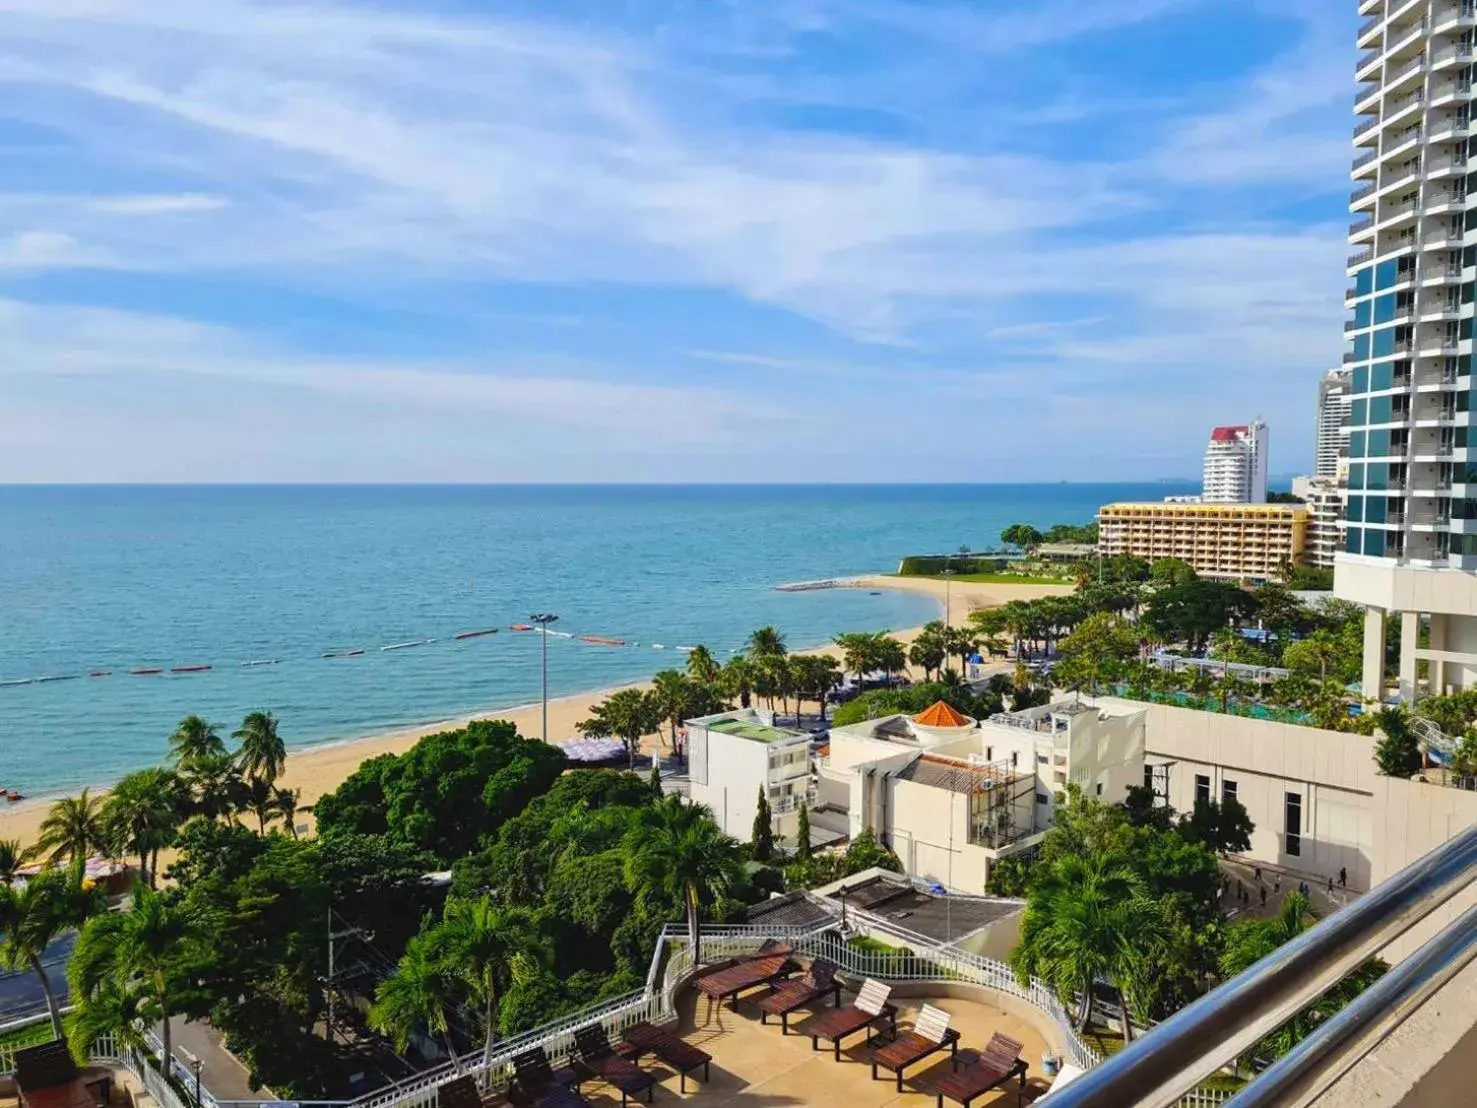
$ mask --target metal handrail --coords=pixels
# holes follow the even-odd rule
[[[1227,1108],[1302,1108],[1316,1100],[1395,1028],[1477,957],[1477,907],[1473,907],[1372,986],[1276,1063],[1230,1102]]]
[[[1049,1099],[1052,1108],[1118,1108],[1129,1103],[1140,1108],[1167,1108],[1201,1081],[1228,1064],[1414,925],[1467,887],[1477,876],[1477,828],[1473,826],[1407,867],[1354,902],[1186,1008]]]

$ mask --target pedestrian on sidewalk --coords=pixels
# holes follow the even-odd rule
[[[1339,887],[1347,887],[1347,877],[1346,868],[1341,867],[1339,874]]]

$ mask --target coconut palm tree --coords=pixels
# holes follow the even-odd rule
[[[748,658],[741,655],[730,659],[720,672],[719,683],[725,694],[737,698],[741,706],[746,709],[750,707],[758,675],[755,664]]]
[[[171,1017],[176,997],[183,990],[184,957],[191,945],[202,938],[200,926],[186,905],[173,891],[157,891],[141,883],[135,886],[129,911],[107,913],[91,918],[81,930],[67,971],[73,1000],[86,1019],[99,1022],[116,1009],[108,995],[110,989],[119,989],[133,998],[124,1009],[162,1027],[162,1057],[172,1057]]]
[[[548,963],[552,957],[552,944],[529,912],[518,908],[498,906],[488,895],[477,899],[451,899],[446,904],[441,922],[435,929],[437,940],[444,956],[461,976],[471,1002],[480,1008],[484,1027],[486,1053],[490,1055],[497,1028],[497,1018],[501,996],[514,978],[515,968]]]
[[[0,839],[0,885],[12,885],[18,876],[20,870],[25,862],[25,854],[18,839]]]
[[[186,769],[186,778],[194,793],[193,805],[196,813],[212,821],[231,822],[236,813],[242,809],[245,799],[245,784],[235,757],[227,753],[202,756],[190,761]]]
[[[243,783],[241,800],[243,809],[250,812],[257,818],[259,834],[264,836],[267,831],[267,824],[279,815],[277,790],[269,781],[261,777],[251,777]]]
[[[877,635],[874,641],[874,664],[885,672],[887,685],[892,686],[894,674],[901,673],[907,666],[907,654],[905,648],[901,642],[887,635]]]
[[[826,723],[826,698],[839,682],[840,676],[839,666],[835,659],[825,655],[799,655],[791,659],[791,666],[797,688],[797,697],[813,698],[817,703],[822,724]]]
[[[262,779],[270,785],[276,781],[285,766],[286,758],[285,746],[279,734],[277,720],[270,712],[255,711],[244,717],[241,727],[231,735],[239,744],[237,755],[242,774],[249,779]]]
[[[843,668],[847,671],[856,673],[859,686],[867,673],[876,668],[877,646],[877,636],[871,633],[859,632],[836,635],[832,642],[841,650]]]
[[[948,656],[943,621],[932,621],[924,626],[910,646],[908,652],[908,661],[914,666],[922,670],[926,678],[931,680],[934,674],[944,663]]]
[[[102,825],[112,853],[120,855],[138,855],[141,878],[152,888],[157,887],[157,860],[160,851],[173,843],[189,805],[189,789],[178,775],[169,769],[155,768],[135,772],[123,778],[103,802],[101,816]]]
[[[684,803],[680,796],[673,795],[642,811],[640,818],[626,834],[624,867],[627,884],[639,894],[683,904],[695,966],[701,961],[700,919],[704,902],[728,891],[741,879],[742,865],[739,844],[720,830],[707,806]]]
[[[389,1036],[401,1052],[407,1050],[411,1034],[421,1027],[441,1037],[456,1073],[462,1072],[450,1029],[451,1012],[465,999],[466,989],[463,978],[446,958],[434,932],[425,932],[412,939],[394,971],[380,982],[369,1015],[369,1024],[373,1029]]]
[[[186,772],[198,761],[223,757],[227,755],[227,749],[215,726],[206,722],[200,716],[192,715],[182,720],[170,737],[171,755],[177,765]]]
[[[283,822],[292,838],[299,838],[296,823],[296,817],[300,809],[299,805],[301,796],[300,790],[276,787],[274,791],[273,802],[277,815]]]
[[[783,634],[772,626],[766,626],[751,632],[747,646],[747,653],[752,658],[758,659],[768,656],[783,655],[787,653],[787,647]]]
[[[702,684],[713,684],[720,674],[720,666],[706,645],[698,645],[689,652],[686,665],[687,675],[693,680]]]
[[[658,731],[662,721],[662,711],[652,693],[638,689],[628,688],[619,690],[600,704],[592,707],[592,717],[576,723],[576,729],[586,737],[620,737],[628,748],[630,767],[634,771],[636,752],[642,736]]]
[[[651,695],[660,713],[661,721],[669,724],[672,749],[675,753],[678,744],[677,733],[679,728],[688,715],[694,699],[693,681],[684,674],[675,670],[663,670],[653,677]]]
[[[119,1051],[146,1052],[148,1044],[148,1029],[154,1022],[152,1001],[147,995],[134,988],[117,985],[110,979],[104,979],[88,1004],[75,1008],[65,1021],[66,1037],[77,1064],[90,1065],[92,1045],[102,1036],[111,1035]]]
[[[50,944],[62,934],[83,924],[89,917],[103,909],[102,897],[85,885],[82,863],[79,859],[66,868],[46,870],[29,879],[24,885],[0,884],[0,965],[17,972],[30,970],[42,989],[55,1038],[62,1038],[63,1032],[60,1011],[43,959]]]
[[[91,795],[89,789],[83,789],[79,796],[62,798],[54,803],[40,825],[38,839],[31,853],[36,856],[44,855],[52,866],[64,860],[83,862],[95,853],[105,853],[108,849],[108,841],[102,823],[102,800]]]
[[[1160,939],[1164,924],[1156,903],[1145,896],[1142,880],[1126,859],[1108,853],[1067,855],[1039,875],[1022,922],[1019,945],[1011,956],[1011,965],[1024,987],[1034,975],[1055,986],[1065,1006],[1077,1001],[1077,1026],[1084,1029],[1092,1018],[1094,981],[1110,980],[1120,992],[1125,1042],[1133,1037],[1129,1001],[1139,983],[1134,979],[1147,951]]]

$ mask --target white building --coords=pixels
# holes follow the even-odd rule
[[[725,832],[745,842],[751,838],[760,789],[765,789],[776,837],[783,836],[793,842],[797,829],[799,803],[810,796],[811,778],[810,735],[773,726],[773,713],[744,709],[686,721],[691,800],[708,806]]]
[[[1376,4],[1358,34],[1355,146],[1348,274],[1345,367],[1350,371],[1349,459],[1345,543],[1336,565],[1335,593],[1366,606],[1365,695],[1384,694],[1384,629],[1391,614],[1400,615],[1399,688],[1408,697],[1417,694],[1418,662],[1427,662],[1429,689],[1438,691],[1477,684],[1477,467],[1469,440],[1474,270],[1466,250],[1468,121],[1473,98],[1471,74],[1472,16],[1466,3]],[[1422,625],[1429,627],[1428,645],[1420,646]]]
[[[1327,372],[1320,381],[1318,392],[1314,476],[1330,481],[1339,481],[1347,456],[1349,429],[1348,424],[1351,402],[1351,375],[1346,369],[1335,369]]]
[[[1336,555],[1344,546],[1344,491],[1340,478],[1295,477],[1292,484],[1292,494],[1304,500],[1308,511],[1308,524],[1302,560],[1308,565],[1324,569],[1333,569]]]
[[[1113,803],[1125,800],[1128,787],[1143,783],[1144,712],[1137,707],[1108,711],[1075,702],[1067,702],[975,722],[940,702],[918,717],[895,715],[831,730],[827,755],[817,764],[817,818],[838,815],[851,838],[870,828],[897,853],[907,872],[961,892],[982,893],[993,862],[1034,846],[1053,822],[1056,803],[1070,781],[1089,795]]]
[[[1266,423],[1259,419],[1249,425],[1216,427],[1212,432],[1204,459],[1202,503],[1265,503],[1267,498],[1268,430]]]

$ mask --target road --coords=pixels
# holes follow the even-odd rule
[[[248,1072],[222,1045],[219,1034],[209,1024],[177,1018],[171,1020],[172,1053],[188,1069],[190,1064],[187,1052],[202,1061],[201,1083],[218,1101],[256,1101],[268,1098],[268,1090],[252,1091],[248,1079]]]
[[[46,1012],[44,993],[34,973],[29,970],[0,972],[0,1023],[5,1023]],[[48,977],[59,1003],[65,1005],[68,993],[66,978],[66,965],[75,941],[75,933],[69,933],[49,946],[43,961]]]

